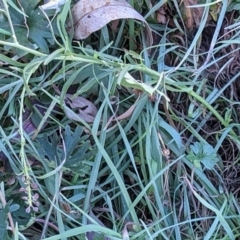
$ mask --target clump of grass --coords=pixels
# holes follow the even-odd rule
[[[39,239],[92,239],[185,239],[222,239],[227,235],[231,240],[238,237],[239,208],[237,190],[231,191],[227,186],[224,173],[227,167],[225,156],[230,156],[237,167],[239,156],[239,149],[237,107],[230,111],[218,107],[238,104],[236,99],[229,99],[222,93],[237,80],[235,75],[219,89],[205,73],[224,57],[217,57],[217,53],[233,43],[238,35],[238,26],[233,23],[232,28],[237,32],[230,40],[221,41],[213,36],[210,57],[203,50],[203,61],[198,60],[196,53],[199,39],[203,33],[209,11],[209,4],[205,4],[201,23],[197,29],[196,35],[182,47],[170,41],[172,34],[182,34],[180,38],[189,39],[189,31],[180,27],[185,25],[178,1],[168,2],[165,7],[173,7],[178,15],[176,22],[176,29],[152,23],[151,27],[160,38],[150,52],[141,33],[136,37],[134,20],[130,22],[122,21],[116,36],[107,27],[84,42],[74,43],[65,30],[65,24],[70,13],[70,1],[66,4],[50,26],[46,39],[42,39],[42,45],[32,39],[30,46],[21,42],[17,32],[18,28],[13,17],[14,7],[22,14],[22,9],[13,1],[10,10],[5,6],[10,2],[3,0],[2,12],[6,15],[6,25],[0,29],[1,36],[0,45],[1,67],[0,100],[1,106],[0,148],[2,167],[0,197],[2,214],[0,220],[2,239],[13,236],[17,239],[31,239],[35,236]],[[65,101],[66,92],[88,98],[99,110],[92,124],[78,117]],[[151,20],[164,2],[153,3],[153,8],[147,1],[138,4],[131,0],[131,4]],[[216,24],[215,37],[227,10],[227,4],[222,4]],[[224,155],[222,149],[227,140],[235,147],[236,155]],[[108,121],[112,116],[125,114],[130,108],[131,112],[123,120]],[[125,80],[129,73],[144,84],[136,82],[131,85]],[[167,56],[177,56],[176,64],[166,65]],[[136,47],[136,38],[140,42],[141,50]],[[214,124],[218,125],[215,132],[210,131]],[[113,36],[112,42],[102,34]],[[43,48],[45,42],[50,41],[48,48]],[[124,32],[128,34],[129,43],[124,37]],[[30,17],[27,21],[29,27],[32,20]],[[154,94],[148,95],[153,88]],[[127,46],[128,50],[120,51]],[[11,35],[11,41],[6,39]],[[55,90],[60,88],[60,94]]]

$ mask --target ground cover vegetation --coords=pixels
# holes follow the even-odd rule
[[[84,4],[76,6],[78,1],[0,0],[0,202],[0,239],[90,239],[238,239],[240,235],[240,222],[239,191],[240,185],[239,140],[240,59],[239,45],[240,33],[239,16],[240,4],[238,0],[229,1],[195,0],[168,0],[90,1],[81,0]],[[105,2],[101,7],[95,5]]]

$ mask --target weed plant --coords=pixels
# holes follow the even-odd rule
[[[221,77],[228,61],[239,48],[239,31],[238,10],[233,10],[235,5],[228,6],[227,2],[203,1],[203,12],[200,24],[192,35],[185,27],[180,1],[129,1],[148,21],[153,31],[155,41],[153,46],[147,47],[142,28],[132,20],[119,21],[118,31],[114,33],[108,25],[82,42],[74,40],[71,33],[66,31],[66,24],[71,16],[71,7],[74,1],[67,1],[51,23],[46,17],[54,16],[54,11],[41,12],[39,8],[40,1],[2,0],[0,7],[0,136],[1,178],[0,191],[0,239],[42,239],[46,240],[69,239],[209,239],[237,239],[239,235],[240,212],[238,191],[239,185],[232,189],[233,183],[229,178],[238,178],[239,152],[239,88],[237,84],[239,72],[234,75],[229,74],[227,80],[219,85],[208,71],[220,66],[217,77]],[[65,102],[66,93],[84,97],[91,101],[99,109],[93,123],[88,123],[78,116]],[[219,6],[216,22],[207,49],[199,48],[212,6]],[[175,26],[157,23],[155,13],[164,3]],[[226,26],[228,31],[234,33],[227,39],[222,39],[219,34],[227,13],[235,11],[235,23]],[[130,108],[131,112],[124,120],[109,121],[111,116],[125,114]],[[129,73],[138,81],[131,85],[124,80]],[[236,46],[225,54],[219,54],[229,46]],[[225,174],[230,166],[233,172]],[[182,44],[170,39],[178,39]],[[167,61],[168,57],[175,61]]]

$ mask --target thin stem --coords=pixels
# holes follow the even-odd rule
[[[24,87],[23,87],[20,100],[19,122],[19,132],[21,144],[20,151],[20,157],[23,169],[23,174],[25,178],[24,182],[26,185],[27,198],[29,211],[32,209],[29,209],[33,206],[31,190],[31,178],[29,173],[29,169],[30,169],[28,165],[26,156],[25,151],[25,140],[23,126],[23,121],[24,103],[24,99],[25,93],[26,91]]]
[[[27,52],[28,53],[30,53],[37,56],[47,56],[47,54],[43,54],[43,53],[37,51],[30,48],[28,48],[19,44],[18,42],[13,43],[4,41],[0,41],[0,45],[7,46],[9,46],[20,49]]]
[[[3,0],[4,8],[5,6],[6,13],[10,27],[12,33],[12,37],[14,42],[13,44],[15,45],[18,44],[18,43],[14,29],[11,18],[9,11],[9,8],[6,0]]]
[[[212,112],[215,116],[221,123],[224,127],[228,127],[228,123],[225,122],[224,118],[220,115],[216,109],[203,98],[192,90],[193,89],[187,88],[186,92],[196,99],[205,106],[208,110]],[[232,130],[231,129],[230,133],[232,136],[236,138],[237,137],[236,133]]]
[[[13,235],[15,233],[15,229],[13,220],[10,212],[8,212],[8,217],[12,232],[13,232]],[[5,208],[6,204],[6,201],[4,195],[3,196],[1,189],[0,192],[0,199],[4,208]]]

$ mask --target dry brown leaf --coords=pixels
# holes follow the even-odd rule
[[[134,104],[125,112],[119,116],[114,118],[113,121],[119,121],[124,120],[130,117],[131,117],[132,114],[135,109],[137,101],[139,100],[139,96],[138,98]]]
[[[200,23],[202,16],[203,12],[203,8],[201,7],[199,7],[189,8],[189,6],[197,5],[198,4],[198,0],[184,0],[183,3],[184,7],[183,9],[183,13],[185,21],[185,24],[188,29],[191,30],[195,27],[198,27]]]
[[[70,94],[66,94],[66,98],[64,100],[67,105],[69,105],[70,109],[74,111],[76,108],[77,112],[76,115],[82,119],[86,122],[90,123],[93,122],[97,113],[97,109],[95,105],[93,103],[86,99],[82,97],[72,97],[74,96]],[[64,108],[65,112],[69,119],[76,120],[78,120],[75,116],[68,111],[68,108]]]
[[[100,29],[110,22],[114,20],[121,19],[136,19],[142,21],[145,25],[147,32],[146,38],[149,46],[152,45],[153,40],[152,39],[152,33],[150,28],[148,24],[142,16],[134,9],[131,6],[126,0],[81,0],[73,6],[72,11],[73,20],[74,28],[74,38],[78,40],[84,39],[94,32]],[[69,23],[68,25],[68,29],[72,29]]]
[[[156,14],[157,18],[157,22],[162,24],[166,24],[167,23],[167,19],[166,15],[167,15],[166,13],[165,6],[161,6],[158,10]]]
[[[117,27],[119,23],[119,19],[117,20],[113,20],[111,23],[111,29],[115,32],[117,32]]]
[[[110,124],[111,123],[114,121],[121,121],[131,117],[132,114],[136,107],[136,105],[140,98],[140,93],[137,99],[131,107],[125,112],[118,116],[116,116],[116,111],[117,113],[118,107],[116,110],[114,114],[115,115],[112,115],[106,124],[105,128],[103,129],[106,130]]]
[[[65,113],[68,118],[75,121],[79,121],[79,118],[83,120],[88,123],[90,123],[94,122],[94,120],[97,114],[97,110],[98,111],[95,105],[90,101],[84,98],[79,96],[75,97],[74,95],[70,94],[66,94],[64,98],[64,103],[62,106]],[[55,91],[60,95],[61,95],[61,92],[55,84],[52,85]],[[75,112],[76,109],[76,114]]]

